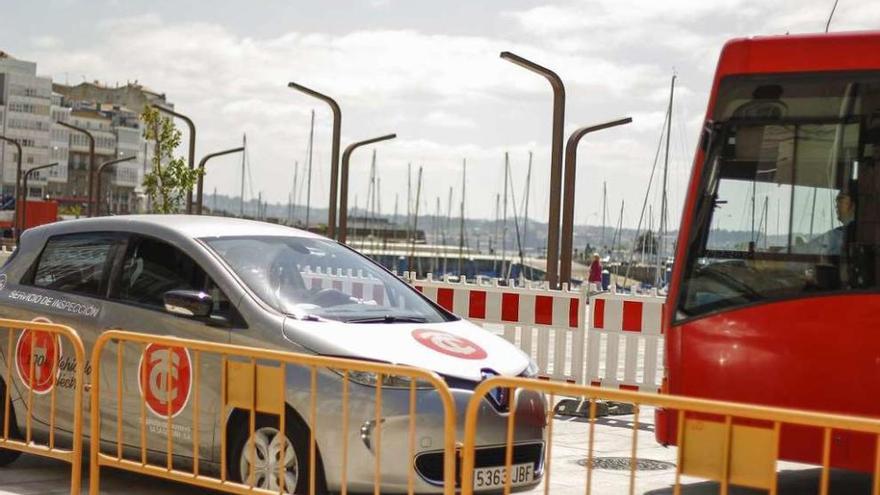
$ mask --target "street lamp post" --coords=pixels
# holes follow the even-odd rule
[[[580,141],[586,134],[632,122],[632,118],[628,117],[621,119],[591,126],[582,127],[574,131],[570,136],[566,145],[565,158],[563,211],[562,218],[560,268],[560,283],[571,283],[574,209],[576,195],[575,189],[577,162],[577,148]]]
[[[184,120],[189,129],[188,165],[191,171],[195,169],[195,150],[196,130],[193,121],[188,117],[175,111],[165,107],[157,105],[152,106],[159,111]],[[186,213],[188,214],[192,213],[193,197],[192,189],[191,188],[187,190],[186,199]],[[198,180],[198,186],[201,187],[201,177]]]
[[[328,96],[294,82],[289,82],[288,87],[321,100],[330,105],[333,115],[330,185],[330,190],[328,211],[327,236],[331,238],[336,238],[337,213],[337,192],[339,188],[339,155],[341,123],[341,109],[335,100]],[[341,225],[343,221],[341,214],[338,222]]]
[[[21,216],[20,212],[21,198],[22,153],[22,149],[20,143],[13,139],[2,135],[0,135],[0,140],[10,143],[15,146],[17,150],[16,179],[14,190],[15,206],[15,218],[14,227],[16,244],[18,241],[21,228]]]
[[[22,204],[21,211],[22,217],[21,221],[21,225],[22,231],[25,227],[26,223],[26,203],[27,189],[28,179],[33,172],[58,165],[57,161],[49,164],[38,166],[30,169],[24,174],[23,179],[23,187],[22,185],[24,191],[23,196],[25,200]]]
[[[550,288],[558,288],[558,281],[559,231],[560,225],[560,200],[562,185],[562,172],[563,138],[565,103],[565,90],[564,85],[558,75],[553,71],[512,53],[505,51],[500,54],[501,58],[545,77],[549,82],[553,90],[553,112],[550,183],[547,253],[547,278]]]
[[[209,154],[202,158],[198,166],[199,176],[195,206],[196,210],[195,215],[202,215],[203,203],[203,180],[205,166],[207,161],[212,158],[225,155],[244,151],[245,147],[241,147],[233,148]]]
[[[342,157],[340,187],[339,228],[337,234],[337,240],[341,243],[345,244],[347,237],[348,196],[349,169],[349,165],[351,153],[359,147],[374,143],[388,140],[396,138],[397,134],[390,134],[353,143],[347,146],[344,151]]]
[[[136,156],[129,156],[131,157],[120,158],[104,162],[98,167],[96,182],[96,212],[95,216],[101,216],[102,190],[102,175],[105,168],[119,163],[133,160],[137,158]]]
[[[83,128],[61,121],[55,121],[60,125],[69,129],[85,134],[89,141],[89,154],[90,158],[88,175],[87,180],[88,197],[87,210],[87,216],[90,217],[93,215],[93,203],[94,199],[93,192],[94,177],[96,165],[95,146],[95,139],[91,132]]]

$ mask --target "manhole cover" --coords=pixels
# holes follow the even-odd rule
[[[595,457],[592,461],[592,469],[617,470],[631,470],[631,459],[628,457]],[[669,462],[649,459],[636,458],[636,471],[658,471],[662,470],[673,469],[675,465]],[[587,458],[576,462],[581,466],[586,467],[588,462]]]

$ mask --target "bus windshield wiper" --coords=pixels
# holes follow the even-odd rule
[[[345,320],[346,323],[423,323],[427,321],[426,318],[418,316],[400,316],[388,315],[372,317],[354,318]]]

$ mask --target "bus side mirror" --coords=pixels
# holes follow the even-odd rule
[[[213,309],[213,300],[210,295],[202,291],[184,290],[172,290],[164,293],[163,298],[165,310],[169,313],[182,316],[203,318],[210,316]]]
[[[713,131],[711,124],[705,126],[702,130],[700,137],[699,146],[704,153],[708,151]]]

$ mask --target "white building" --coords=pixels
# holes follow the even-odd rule
[[[36,63],[15,59],[0,50],[0,135],[16,140],[22,147],[22,166],[23,170],[49,163],[52,158],[50,132],[52,125],[51,109],[52,105],[52,83],[50,78],[36,75]],[[0,141],[0,180],[3,195],[11,195],[14,190],[16,179],[17,150],[13,145]],[[48,174],[43,173],[30,178],[30,184],[38,197],[46,186]]]
[[[48,183],[56,184],[60,184],[62,188],[66,185],[68,178],[68,170],[70,137],[68,129],[56,123],[61,122],[70,123],[70,118],[71,108],[62,106],[62,95],[53,92],[52,97],[52,104],[50,110],[51,121],[50,134],[50,162],[58,162],[59,166],[49,168],[46,173]]]
[[[136,83],[113,87],[103,86],[96,82],[69,86],[52,83],[51,78],[38,76],[36,63],[20,60],[0,51],[0,135],[13,139],[22,146],[22,171],[41,165],[57,162],[58,166],[33,173],[29,179],[27,195],[32,199],[49,197],[58,200],[62,207],[78,205],[84,209],[88,198],[89,142],[85,135],[57,124],[65,122],[88,130],[95,138],[95,167],[107,161],[133,156],[134,160],[117,164],[104,170],[101,203],[103,212],[126,213],[138,211],[142,205],[142,176],[148,169],[152,151],[144,139],[139,115],[145,105],[153,103],[173,108],[163,94],[151,91]],[[15,188],[17,151],[14,145],[0,141],[0,195],[11,196]]]

